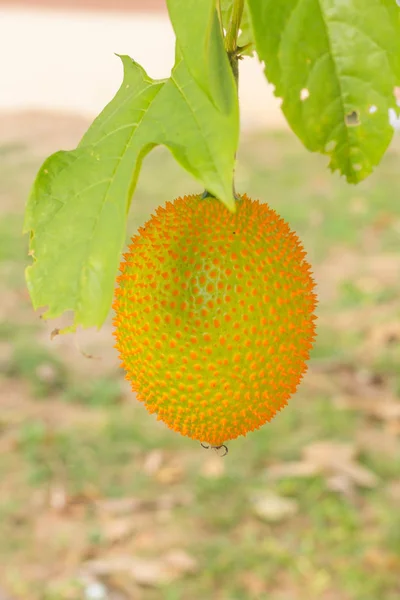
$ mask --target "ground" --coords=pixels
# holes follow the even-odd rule
[[[398,600],[400,593],[400,401],[400,333],[399,318],[400,268],[399,141],[394,143],[376,173],[359,187],[350,186],[326,168],[326,159],[307,152],[289,132],[262,133],[242,138],[237,176],[237,189],[271,204],[301,236],[314,269],[318,285],[318,336],[308,372],[297,394],[275,419],[259,431],[229,443],[229,455],[224,458],[165,428],[136,401],[123,378],[112,342],[110,319],[100,333],[89,331],[50,340],[55,323],[45,323],[31,307],[24,280],[24,267],[29,263],[26,238],[21,237],[24,205],[37,168],[48,152],[75,146],[88,123],[65,115],[31,114],[0,117],[0,275],[2,298],[0,320],[0,482],[0,598],[28,600],[129,599],[204,600]],[[164,150],[157,149],[146,159],[132,207],[129,230],[133,234],[159,203],[199,189]]]

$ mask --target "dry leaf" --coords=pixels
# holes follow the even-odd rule
[[[339,473],[326,478],[327,488],[332,491],[340,493],[344,496],[351,500],[353,500],[355,496],[355,487],[354,483],[351,478],[347,474]]]
[[[178,574],[195,573],[198,569],[198,564],[196,560],[183,549],[172,549],[164,555],[164,562],[172,569]]]
[[[184,506],[190,504],[193,500],[193,494],[188,490],[182,489],[173,494],[169,493],[162,494],[157,497],[155,506],[157,510],[170,510],[176,506]]]
[[[164,460],[164,455],[162,451],[155,449],[148,453],[146,457],[144,462],[143,467],[144,472],[148,475],[154,475],[158,471],[159,471]]]
[[[122,515],[134,512],[143,507],[143,500],[139,498],[135,497],[128,497],[124,498],[120,498],[100,500],[96,501],[96,506],[99,511],[103,511],[115,515]]]
[[[52,365],[48,363],[41,363],[36,369],[36,374],[40,381],[49,384],[54,384],[58,377],[57,373],[56,368]]]
[[[105,540],[110,543],[117,543],[122,541],[132,536],[135,529],[135,527],[131,520],[124,518],[118,518],[104,523],[102,526],[102,532]]]
[[[110,557],[86,562],[83,569],[92,576],[101,577],[112,577],[113,581],[120,576],[129,576],[135,582],[141,586],[150,587],[155,587],[169,583],[187,573],[194,573],[197,569],[197,564],[195,560],[183,550],[172,550],[163,557],[159,558],[142,558],[124,555]]]
[[[395,420],[400,420],[400,402],[393,401],[389,401],[382,403],[378,406],[375,407],[374,416],[388,421]]]
[[[356,442],[358,449],[370,454],[380,454],[385,455],[391,458],[399,454],[400,456],[400,447],[399,442],[394,435],[389,435],[381,428],[370,426],[365,426],[356,433]]]
[[[318,469],[313,463],[302,462],[298,462],[291,462],[283,463],[272,465],[268,467],[267,472],[268,477],[274,479],[278,479],[288,477],[308,477],[313,476],[318,474]]]
[[[357,485],[361,487],[375,487],[379,481],[376,475],[366,468],[360,465],[355,461],[357,450],[355,445],[328,441],[322,441],[308,445],[303,451],[303,455],[306,462],[314,464],[321,473],[326,474],[339,474],[347,476]]]
[[[109,594],[108,600],[142,600],[143,594],[138,585],[129,574],[123,573],[118,573],[106,577],[105,580]]]
[[[251,498],[251,502],[254,514],[264,521],[271,523],[276,523],[291,517],[297,513],[298,505],[295,500],[287,498],[271,493],[266,493],[262,494],[256,494]]]
[[[356,447],[350,444],[334,442],[335,441],[318,441],[310,444],[304,448],[302,453],[303,455],[304,462],[314,465],[319,471],[322,470],[336,469],[342,465],[355,459],[356,453]]]
[[[156,480],[163,484],[168,484],[175,483],[179,481],[183,478],[184,472],[183,466],[179,464],[175,463],[175,464],[171,463],[171,464],[165,466],[161,468],[156,472],[155,476]]]
[[[166,567],[160,560],[154,559],[143,559],[125,555],[121,555],[87,562],[83,568],[90,573],[99,577],[115,576],[119,574],[128,575],[141,586],[156,586],[170,582],[170,576]]]
[[[97,509],[101,513],[108,513],[109,515],[122,516],[143,511],[170,510],[176,506],[181,506],[189,504],[192,500],[192,494],[186,490],[173,494],[169,493],[161,494],[158,497],[151,500],[146,500],[135,497],[119,498],[113,499],[97,500],[95,504]]]
[[[119,556],[112,556],[114,557],[87,561],[84,565],[84,571],[87,571],[89,574],[97,576],[106,576],[113,573],[120,572],[126,572],[130,570],[131,564],[131,557],[124,555]]]
[[[375,487],[379,480],[373,472],[356,462],[357,445],[326,440],[312,443],[302,449],[303,461],[273,466],[267,471],[267,476],[274,478],[291,477],[301,477],[319,474],[325,476],[329,489],[342,492],[348,495],[352,495],[352,483],[362,487]]]
[[[68,502],[68,497],[65,488],[58,486],[53,486],[49,491],[49,505],[53,510],[57,512],[61,512],[65,510],[67,506]]]
[[[371,416],[384,421],[396,420],[400,420],[400,402],[393,398],[388,398],[387,395],[381,397],[377,396],[370,398],[363,397],[356,395],[346,395],[344,396],[338,396],[334,399],[334,403],[337,408],[362,411]]]
[[[171,576],[170,571],[162,561],[158,559],[140,559],[136,558],[132,560],[131,565],[130,572],[133,578],[139,585],[155,587],[159,585],[165,584],[170,582],[175,578]]]
[[[375,487],[379,484],[379,479],[375,473],[363,466],[362,466],[355,462],[342,465],[341,470],[342,473],[350,477],[354,483],[360,487],[371,488]]]

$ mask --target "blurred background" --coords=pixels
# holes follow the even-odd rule
[[[24,281],[28,242],[21,234],[24,208],[31,184],[43,159],[55,150],[74,148],[93,118],[113,96],[121,81],[122,69],[114,53],[127,53],[143,65],[152,77],[167,77],[173,61],[173,36],[162,0],[33,0],[0,2],[0,511],[0,600],[396,600],[400,599],[400,182],[399,177],[400,143],[397,137],[376,173],[358,187],[351,186],[328,171],[326,158],[308,153],[287,128],[255,58],[241,63],[242,136],[238,160],[237,189],[272,205],[299,234],[312,262],[318,286],[318,336],[303,384],[283,412],[261,430],[231,442],[225,459],[164,427],[137,402],[123,378],[114,348],[110,318],[100,332],[86,331],[50,340],[50,332],[62,321],[46,323],[32,310]],[[145,161],[132,205],[128,235],[132,235],[158,205],[200,187],[159,147]]]

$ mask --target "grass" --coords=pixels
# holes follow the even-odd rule
[[[347,381],[341,371],[324,370],[323,365],[342,364],[380,376],[383,389],[399,398],[399,340],[375,348],[373,355],[361,358],[367,336],[386,321],[398,320],[399,279],[386,280],[379,270],[371,271],[370,259],[378,256],[382,259],[399,251],[400,204],[396,201],[400,188],[396,165],[400,158],[400,145],[393,145],[376,174],[355,188],[327,171],[325,159],[306,152],[290,133],[273,133],[244,138],[239,157],[237,188],[270,203],[299,232],[316,271],[320,295],[318,339],[311,355],[310,370],[298,393],[269,426],[229,444],[229,455],[223,460],[163,427],[134,400],[115,365],[111,335],[105,335],[101,348],[95,335],[88,340],[105,359],[88,361],[71,342],[47,343],[50,329],[31,309],[22,277],[26,261],[26,239],[20,237],[24,200],[37,165],[26,148],[0,147],[2,165],[1,194],[19,199],[0,215],[0,268],[9,312],[0,327],[0,348],[4,348],[0,419],[0,444],[7,444],[0,454],[0,585],[22,600],[70,600],[83,597],[77,573],[86,560],[114,555],[160,557],[168,548],[182,548],[198,561],[195,573],[180,576],[170,584],[157,583],[152,587],[135,587],[136,598],[176,600],[212,598],[216,600],[397,600],[400,595],[400,526],[395,501],[387,491],[400,474],[400,440],[393,432],[392,452],[384,453],[375,447],[363,450],[359,460],[379,477],[379,484],[373,489],[358,489],[352,499],[330,490],[324,476],[301,478],[288,477],[272,483],[268,477],[269,465],[299,460],[303,447],[313,441],[326,439],[354,443],[365,426],[382,433],[385,422],[371,421],[362,411],[338,409],[334,396],[345,393]],[[179,195],[199,189],[162,149],[147,157],[132,206],[129,229],[132,234],[158,204]],[[134,522],[135,534],[131,538],[110,542],[103,500],[133,497],[143,502],[143,507],[122,518]],[[298,513],[274,525],[255,516],[250,499],[253,492],[271,491],[297,500]],[[145,464],[160,451],[163,464],[152,469]],[[65,495],[66,507],[58,510],[56,490]],[[106,584],[126,591],[128,585],[111,579]],[[218,466],[214,476],[203,469],[209,462]],[[173,499],[166,509],[161,503],[166,496]],[[358,394],[375,392],[372,385]],[[350,315],[343,325],[338,317]],[[365,287],[365,278],[374,285]]]

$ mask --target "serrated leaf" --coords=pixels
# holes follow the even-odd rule
[[[240,28],[240,34],[238,40],[238,46],[243,47],[254,43],[254,37],[248,8],[245,1],[243,12]],[[234,0],[221,0],[221,10],[223,26],[226,31],[227,29],[231,18]],[[254,48],[250,48],[241,54],[251,56],[254,52]]]
[[[167,0],[167,5],[172,25],[177,39],[177,43],[182,54],[188,69],[195,81],[219,110],[228,114],[236,101],[236,88],[234,79],[227,55],[225,50],[216,8],[215,0]]]
[[[141,67],[127,56],[123,56],[124,74],[123,82],[115,97],[94,122],[76,149],[70,152],[58,152],[47,159],[40,170],[33,187],[26,211],[24,230],[31,233],[30,249],[34,259],[34,264],[27,268],[26,277],[34,308],[48,307],[46,318],[53,318],[68,310],[74,311],[74,325],[101,327],[110,308],[117,269],[124,240],[127,214],[134,187],[143,158],[157,144],[165,144],[180,164],[202,183],[204,187],[225,203],[232,210],[234,206],[232,183],[234,160],[238,138],[238,122],[237,105],[228,116],[218,111],[190,76],[183,60],[178,60],[169,80],[153,81]]]
[[[331,170],[339,169],[352,184],[364,179],[380,161],[393,136],[393,128],[389,121],[396,106],[393,92],[400,79],[400,35],[399,6],[393,0],[286,0],[279,2],[272,0],[247,0],[253,25],[257,54],[265,63],[265,73],[269,81],[275,85],[275,94],[283,99],[282,109],[291,127],[308,149],[330,155]]]

